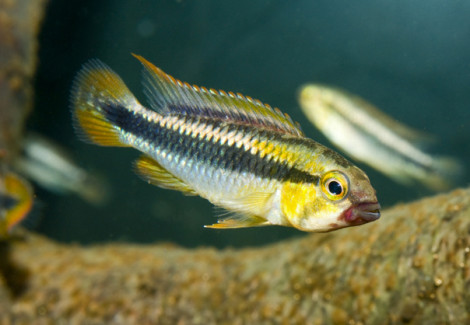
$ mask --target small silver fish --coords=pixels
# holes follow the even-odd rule
[[[140,56],[134,55],[144,66],[144,87],[151,109],[144,107],[129,90],[119,76],[100,61],[94,60],[84,66],[75,79],[72,95],[72,110],[77,131],[87,141],[104,146],[132,147],[144,153],[135,165],[137,173],[148,182],[163,188],[177,190],[190,195],[200,195],[216,205],[234,213],[207,227],[216,228],[234,228],[271,225],[280,225],[294,227],[301,230],[319,232],[360,225],[380,218],[380,208],[374,189],[365,173],[335,152],[304,136],[302,131],[288,116],[266,104],[243,95],[195,86],[175,79]]]
[[[449,188],[453,181],[462,171],[461,165],[454,159],[447,157],[434,157],[421,150],[418,144],[426,138],[424,134],[410,128],[396,121],[379,110],[371,104],[356,96],[341,90],[317,84],[309,84],[302,87],[299,96],[299,102],[303,111],[308,118],[331,142],[356,160],[364,162],[395,180],[401,183],[408,184],[418,181],[430,188],[436,190]]]
[[[47,189],[58,194],[75,193],[87,201],[94,204],[102,204],[108,198],[109,190],[104,180],[86,171],[77,165],[75,161],[64,148],[51,140],[37,134],[30,133],[24,138],[22,149],[22,154],[18,156],[14,162],[14,166],[17,171]]]

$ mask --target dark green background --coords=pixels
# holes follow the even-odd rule
[[[62,241],[76,241],[84,243],[121,240],[135,242],[173,242],[187,246],[212,245],[220,247],[258,245],[304,234],[296,230],[272,227],[222,231],[204,229],[201,225],[213,223],[217,213],[206,200],[150,186],[134,175],[130,166],[139,153],[131,149],[97,147],[80,142],[74,134],[71,122],[68,99],[72,79],[82,64],[91,58],[99,58],[112,67],[144,103],[140,83],[141,66],[129,53],[140,54],[177,78],[198,85],[242,93],[281,108],[299,122],[308,136],[328,145],[326,140],[302,115],[296,101],[297,88],[305,82],[320,82],[338,86],[365,97],[389,114],[414,127],[436,135],[440,141],[435,149],[436,153],[458,156],[466,165],[469,160],[470,82],[470,1],[408,1],[346,1],[247,1],[69,1],[51,0],[40,36],[39,70],[35,83],[36,93],[35,110],[28,123],[29,127],[50,137],[70,149],[79,164],[88,170],[105,175],[111,184],[112,200],[104,207],[94,207],[74,196],[57,196],[41,189],[36,189],[39,200],[43,203],[43,218],[38,230]],[[410,188],[398,185],[367,167],[359,164],[369,175],[383,206],[410,201],[431,193],[418,185]],[[458,185],[466,186],[469,179],[467,175]]]

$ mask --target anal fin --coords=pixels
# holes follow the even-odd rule
[[[192,188],[181,180],[169,172],[157,162],[151,158],[146,156],[141,156],[135,163],[135,170],[138,175],[146,181],[154,185],[158,186],[162,188],[180,191],[187,195],[197,195],[193,188]]]
[[[204,228],[223,229],[231,229],[240,228],[253,227],[270,225],[270,222],[263,218],[253,215],[246,215],[237,213],[229,217],[221,219],[219,219],[217,223],[210,225],[205,225]]]

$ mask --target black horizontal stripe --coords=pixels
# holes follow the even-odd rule
[[[120,105],[100,105],[106,119],[123,130],[145,140],[164,151],[170,152],[185,159],[203,162],[228,171],[252,173],[260,178],[275,179],[282,181],[301,182],[318,184],[319,176],[291,167],[287,163],[273,160],[266,156],[263,158],[246,150],[242,147],[238,148],[234,145],[222,144],[218,141],[196,138],[190,135],[182,134],[177,130],[161,126],[152,122]],[[184,123],[191,124],[199,122],[213,125],[213,129],[224,126],[222,121],[207,119],[195,118],[191,116],[182,116]],[[279,140],[282,135],[266,130],[255,130],[262,136],[273,140]],[[252,126],[231,125],[234,129],[238,128],[237,132],[255,132]],[[292,139],[293,143],[303,139]]]

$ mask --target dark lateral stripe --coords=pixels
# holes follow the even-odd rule
[[[106,119],[123,130],[159,147],[163,151],[171,152],[175,155],[179,155],[185,159],[206,163],[214,167],[236,172],[248,172],[262,178],[275,179],[282,181],[313,183],[318,184],[319,177],[300,170],[296,168],[290,168],[286,163],[273,161],[267,157],[261,157],[249,151],[245,151],[243,147],[239,148],[205,139],[194,138],[190,135],[186,135],[172,129],[164,128],[147,120],[140,115],[134,113],[119,105],[108,104],[101,107]],[[215,120],[203,120],[207,124],[211,123],[215,127],[222,122]],[[242,133],[245,128],[247,133],[250,126],[242,126],[234,125]],[[190,116],[181,117],[189,123],[195,121]],[[266,130],[266,134],[270,134],[273,141],[279,136]]]

